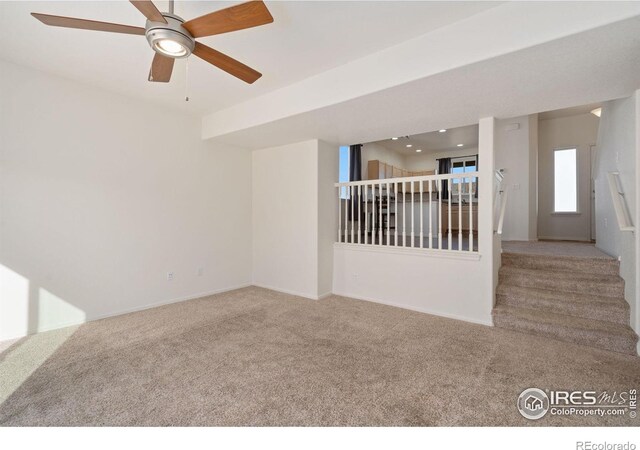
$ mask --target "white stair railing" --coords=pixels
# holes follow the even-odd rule
[[[508,191],[504,190],[506,191],[501,191],[501,199],[498,219],[497,224],[496,234],[502,235],[504,220],[506,209],[508,195]]]
[[[635,229],[625,199],[624,193],[620,179],[620,174],[616,171],[607,173],[609,187],[618,224],[620,231],[629,231],[633,232]]]
[[[500,235],[502,234],[507,202],[508,192],[502,187],[504,178],[503,168],[495,171],[494,196],[494,201],[493,205],[494,209],[494,222],[496,226],[493,233]]]
[[[456,251],[477,252],[477,200],[478,172],[470,172],[462,174],[446,174],[335,183],[339,197],[337,242],[342,244]]]

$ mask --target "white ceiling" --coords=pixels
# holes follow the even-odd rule
[[[474,149],[478,147],[478,136],[479,128],[477,124],[463,127],[458,127],[441,132],[437,131],[401,137],[396,140],[391,139],[375,142],[388,149],[403,155],[426,154],[459,149],[470,148]],[[419,148],[423,152],[416,152]],[[410,148],[406,145],[413,145]],[[457,146],[462,143],[462,147]]]
[[[635,17],[623,21],[425,78],[354,99],[217,137],[219,141],[239,146],[259,149],[317,138],[340,145],[383,140],[393,136],[418,134],[428,130],[457,127],[472,123],[483,117],[509,118],[629,96],[640,87],[640,18]]]
[[[350,2],[276,1],[266,2],[275,20],[274,24],[201,39],[203,43],[222,51],[263,73],[263,77],[253,85],[247,85],[196,57],[188,58],[188,78],[185,60],[179,60],[175,67],[171,84],[149,83],[146,79],[153,54],[144,37],[45,26],[30,16],[30,12],[76,17],[144,27],[145,18],[128,1],[50,1],[40,2],[18,1],[0,1],[0,58],[124,94],[180,108],[196,114],[218,110],[266,93],[468,17],[499,4],[499,2],[430,2],[400,1]],[[187,20],[240,2],[191,1],[176,3],[175,12]],[[159,10],[167,10],[167,1],[156,1]],[[189,94],[190,103],[184,104],[185,92]]]
[[[555,110],[544,112],[539,114],[539,120],[545,120],[564,117],[589,113],[593,110],[602,106],[602,103],[590,103],[592,104],[571,107]]]

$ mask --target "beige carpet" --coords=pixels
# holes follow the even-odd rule
[[[62,330],[38,335],[45,342],[54,342],[58,332],[66,339],[0,406],[0,425],[15,425],[459,425],[639,425],[638,419],[548,416],[536,422],[526,421],[516,410],[516,397],[526,387],[621,390],[640,387],[640,358],[394,308],[335,296],[317,302],[254,287],[89,323],[72,333]],[[29,348],[29,338],[6,348],[0,357],[0,375],[8,379],[25,364],[43,355],[37,344]]]
[[[612,257],[599,249],[592,243],[565,241],[502,241],[502,250],[506,253],[517,253],[536,254],[554,256],[586,257],[597,258],[604,258],[611,259]]]

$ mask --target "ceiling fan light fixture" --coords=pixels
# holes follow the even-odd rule
[[[176,15],[167,13],[162,13],[167,23],[147,21],[146,32],[146,36],[149,43],[153,50],[162,55],[172,58],[185,58],[192,54],[195,47],[195,41],[188,31],[182,27],[183,19]]]
[[[169,39],[162,39],[154,42],[154,49],[167,56],[177,58],[183,57],[187,55],[188,51],[182,44],[176,41]]]

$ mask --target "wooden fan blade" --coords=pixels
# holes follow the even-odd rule
[[[211,13],[191,20],[184,23],[183,26],[194,38],[208,36],[254,27],[274,22],[274,20],[264,3],[260,0],[247,2]]]
[[[196,42],[193,54],[210,63],[228,73],[250,84],[254,82],[262,76],[262,74],[232,58],[224,54],[198,42]]]
[[[129,0],[145,17],[151,21],[157,22],[161,22],[166,24],[167,22],[160,12],[151,0]]]
[[[145,28],[118,24],[66,17],[35,13],[31,13],[31,15],[46,25],[61,27],[100,31],[121,33],[139,35],[145,35]]]
[[[174,65],[175,59],[156,53],[153,60],[151,68],[149,74],[148,80],[152,82],[169,82],[172,74],[172,70]]]

